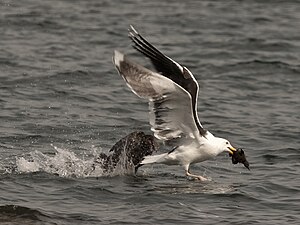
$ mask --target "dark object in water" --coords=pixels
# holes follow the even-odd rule
[[[243,163],[245,167],[249,170],[250,170],[249,166],[249,162],[246,159],[245,153],[244,153],[243,149],[239,148],[237,150],[232,153],[234,154],[229,154],[232,158],[232,163],[235,164],[239,163]]]
[[[106,155],[105,153],[101,153],[95,163],[101,163],[102,167],[105,172],[112,172],[118,164],[122,164],[122,168],[123,167],[127,169],[134,168],[137,170],[141,161],[142,161],[144,157],[151,154],[158,149],[159,145],[155,141],[154,135],[147,135],[143,132],[135,132],[131,133],[120,140],[110,149],[110,155]]]

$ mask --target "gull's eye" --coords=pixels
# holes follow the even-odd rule
[[[230,142],[226,142],[226,145],[230,144],[228,143]]]

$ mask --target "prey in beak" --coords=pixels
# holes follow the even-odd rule
[[[236,149],[232,148],[232,149],[229,150],[232,152],[229,152],[229,156],[233,157],[232,158],[232,163],[235,164],[239,163],[243,163],[244,166],[249,170],[250,170],[249,163],[247,160],[243,149],[240,148]],[[234,149],[234,151],[232,150]]]

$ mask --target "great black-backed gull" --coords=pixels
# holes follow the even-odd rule
[[[167,144],[174,146],[172,150],[162,154],[147,156],[142,160],[141,165],[156,163],[171,165],[180,164],[184,169],[186,175],[203,181],[207,179],[202,176],[191,174],[189,168],[191,164],[198,163],[213,158],[223,152],[228,152],[232,155],[236,150],[229,141],[223,138],[216,137],[202,126],[197,115],[197,101],[199,86],[193,75],[186,67],[181,65],[162,53],[137,32],[133,26],[130,26],[129,35],[134,44],[134,48],[150,59],[154,66],[157,72],[152,71],[132,61],[126,56],[115,50],[113,58],[113,61],[119,73],[124,79],[132,91],[134,93],[141,98],[148,99],[150,108],[150,125],[155,137],[163,141]]]

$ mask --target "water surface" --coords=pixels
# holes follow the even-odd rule
[[[1,114],[0,137],[0,224],[188,224],[298,224],[300,219],[299,140],[300,109],[299,98],[300,52],[299,17],[300,5],[299,1],[192,1],[121,1],[66,1],[9,0],[0,2],[0,96]],[[128,24],[133,24],[146,37],[166,54],[186,66],[193,72],[201,87],[198,109],[202,124],[214,134],[229,139],[233,145],[244,148],[251,166],[250,173],[241,165],[232,165],[230,158],[223,153],[214,160],[192,166],[192,171],[210,178],[209,182],[202,183],[186,179],[181,167],[157,165],[141,168],[137,177],[127,175],[120,167],[115,174],[104,174],[100,167],[92,171],[92,160],[101,152],[107,152],[114,143],[132,131],[139,130],[150,133],[147,104],[131,93],[112,65],[111,58],[114,49],[129,53],[134,60],[150,66],[131,46],[127,34]]]

